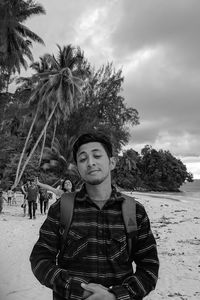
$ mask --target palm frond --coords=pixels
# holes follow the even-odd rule
[[[27,37],[34,41],[35,41],[41,44],[45,45],[43,40],[36,34],[27,27],[25,25],[19,24],[17,24],[19,25],[15,27],[18,32],[24,37],[27,38]]]
[[[16,16],[20,22],[22,22],[26,20],[28,18],[34,15],[45,14],[46,14],[46,12],[43,6],[39,4],[37,4],[32,1],[27,1],[27,2],[23,9],[20,9],[16,15]]]

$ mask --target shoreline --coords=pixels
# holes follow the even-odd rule
[[[141,191],[131,191],[133,192],[128,191],[124,191],[122,192],[128,194],[126,195],[135,196],[140,196],[162,199],[171,200],[186,203],[192,202],[196,202],[200,204],[200,197],[196,197],[200,193],[184,192],[182,191],[178,192],[157,192],[151,191],[147,192]],[[192,194],[196,194],[196,196],[195,198]]]
[[[176,196],[169,199],[168,194],[154,195],[152,193],[136,192],[123,192],[129,195],[137,198],[135,199],[143,204],[148,214],[151,223],[151,227],[157,242],[160,266],[159,278],[156,289],[147,296],[144,300],[164,300],[173,298],[173,300],[200,300],[200,287],[199,283],[200,273],[200,254],[199,256],[200,242],[199,230],[200,226],[200,206],[196,200],[197,205],[192,206],[185,197],[185,202],[180,201]],[[40,214],[37,209],[36,220],[29,220],[27,216],[23,218],[23,209],[19,205],[9,207],[4,202],[4,207],[3,212],[0,216],[0,233],[1,237],[0,252],[0,265],[1,269],[0,288],[0,299],[7,300],[33,300],[37,299],[48,300],[52,299],[52,294],[51,290],[41,285],[33,275],[30,267],[29,258],[32,248],[38,237],[39,229],[46,216]]]

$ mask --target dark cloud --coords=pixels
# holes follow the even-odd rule
[[[200,105],[199,97],[200,93],[200,63],[199,59],[200,45],[199,33],[200,21],[200,2],[196,0],[188,1],[177,0],[171,1],[157,0],[143,1],[124,1],[122,7],[121,18],[115,31],[112,37],[114,55],[123,66],[125,77],[124,94],[128,105],[134,106],[139,112],[141,117],[140,122],[142,124],[132,130],[130,143],[134,143],[135,147],[140,147],[145,144],[151,144],[161,148],[167,148],[172,150],[174,154],[193,155],[198,155],[200,147],[199,125],[200,121],[199,115]]]
[[[118,27],[112,37],[115,52],[117,56],[125,56],[132,52],[135,52],[141,49],[148,48],[153,48],[162,45],[168,50],[170,57],[173,52],[180,52],[180,56],[173,59],[178,63],[190,63],[194,64],[194,62],[198,63],[199,59],[198,59],[200,47],[199,31],[200,23],[200,2],[197,0],[176,0],[172,1],[158,0],[143,1],[139,0],[134,1],[128,0],[123,2],[121,17]]]

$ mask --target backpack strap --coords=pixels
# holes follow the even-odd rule
[[[73,214],[74,206],[74,202],[76,193],[74,192],[63,193],[60,200],[60,220],[61,228],[60,226],[61,242],[61,248],[60,250],[59,257],[63,257],[62,256],[65,246],[65,242],[71,223]]]
[[[136,242],[137,234],[137,229],[136,210],[136,201],[134,197],[131,197],[126,195],[122,193],[123,198],[125,199],[122,204],[122,212],[125,225],[126,229],[128,242],[129,256],[131,256],[131,253],[133,241]]]

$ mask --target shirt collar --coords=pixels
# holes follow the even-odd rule
[[[76,196],[76,200],[81,201],[89,201],[87,200],[91,201],[91,199],[90,199],[86,189],[86,185],[84,183],[80,191],[77,192]],[[120,192],[118,191],[117,191],[116,187],[112,185],[112,190],[111,195],[108,201],[118,201],[122,202],[124,200]]]

